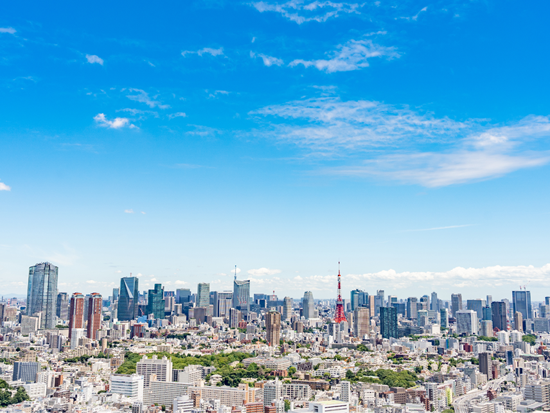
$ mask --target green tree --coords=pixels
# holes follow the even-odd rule
[[[289,400],[285,399],[284,402],[285,407],[285,411],[289,411],[290,409],[290,407],[291,405]]]
[[[528,343],[532,345],[533,345],[537,342],[536,341],[537,336],[532,334],[524,334],[522,338],[523,341]]]

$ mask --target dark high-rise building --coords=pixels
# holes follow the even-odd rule
[[[43,262],[30,267],[29,270],[27,300],[27,307],[26,311],[27,315],[31,316],[38,313],[42,313],[39,329],[54,329],[56,320],[58,272],[58,267],[48,262]]]
[[[176,292],[176,303],[178,304],[182,304],[182,305],[191,301],[191,293],[190,289],[177,289]]]
[[[385,293],[384,290],[378,290],[376,296],[374,296],[374,312],[373,316],[381,314],[380,313],[380,308],[385,305],[384,304],[384,297]]]
[[[113,292],[112,299],[114,301],[118,301],[119,296],[120,292],[120,289],[118,288],[113,288]]]
[[[483,300],[479,299],[469,299],[471,300],[467,300],[467,310],[472,310],[476,312],[478,320],[484,319],[483,318],[483,307],[484,305]]]
[[[196,306],[199,307],[207,307],[210,303],[210,284],[208,283],[199,283],[198,285],[197,296],[197,301]]]
[[[247,314],[249,310],[250,300],[250,280],[240,280],[234,279],[233,304],[233,308],[234,308],[246,314]]]
[[[460,294],[452,294],[451,297],[451,307],[452,317],[456,319],[456,312],[462,310],[462,295]]]
[[[514,314],[519,311],[522,314],[523,320],[532,319],[532,309],[530,291],[519,290],[521,291],[512,291],[513,297],[513,310]]]
[[[305,319],[315,318],[315,308],[313,294],[311,291],[306,291],[303,298],[302,299],[302,303],[303,315]]]
[[[24,382],[29,382],[34,383],[36,382],[37,374],[40,370],[40,363],[36,362],[14,362],[13,374],[12,377],[13,381],[17,381],[20,380]]]
[[[76,291],[72,296],[70,301],[69,322],[69,340],[72,336],[73,329],[80,329],[84,328],[84,307],[85,299],[84,295]]]
[[[269,346],[278,346],[280,342],[281,328],[281,314],[276,311],[268,311],[265,316],[266,328],[266,339]]]
[[[487,376],[488,380],[492,380],[492,353],[488,352],[484,352],[486,353],[479,353],[479,369],[480,373],[488,375]]]
[[[351,311],[355,311],[356,308],[361,307],[368,307],[369,304],[368,299],[369,296],[367,292],[357,289],[353,290],[352,290],[350,295],[351,299]]]
[[[153,314],[155,319],[163,319],[165,315],[165,307],[164,292],[163,288],[161,284],[155,284],[154,289],[148,291],[147,315]]]
[[[439,302],[438,297],[436,292],[432,292],[431,295],[431,305],[430,303],[431,308],[429,308],[433,311],[439,311]]]
[[[491,305],[492,313],[492,318],[493,328],[497,328],[502,331],[507,331],[507,325],[506,304],[501,301],[493,301]]]
[[[59,292],[57,298],[56,313],[57,317],[63,320],[68,320],[69,318],[69,299],[68,294],[64,292]]]
[[[87,308],[88,312],[87,317],[87,337],[91,339],[96,339],[97,330],[101,327],[102,311],[102,298],[101,294],[97,293],[92,293],[88,298],[88,304]]]
[[[121,321],[129,321],[135,319],[137,316],[139,294],[138,285],[139,279],[136,277],[123,277],[121,280],[120,290],[118,304],[118,319]]]
[[[397,317],[397,312],[396,308],[392,307],[380,307],[380,332],[383,338],[398,338]]]

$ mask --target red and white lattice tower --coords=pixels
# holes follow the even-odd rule
[[[343,300],[341,294],[341,283],[340,266],[340,262],[337,264],[339,265],[338,274],[338,285],[337,296],[336,307],[334,323],[339,323],[343,321],[346,321],[345,312],[344,314]]]

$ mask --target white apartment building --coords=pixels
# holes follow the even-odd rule
[[[310,412],[319,413],[349,413],[349,404],[341,401],[329,400],[329,401],[309,402],[309,408],[289,410],[287,413],[306,413]]]
[[[232,388],[228,386],[204,386],[200,387],[196,386],[188,387],[188,394],[195,392],[200,394],[202,399],[209,399],[220,400],[221,405],[228,406],[243,406],[248,400],[248,392],[242,389],[236,388]]]
[[[281,382],[277,379],[272,381],[267,382],[264,386],[263,392],[264,396],[264,406],[269,406],[275,401],[279,401],[283,394],[283,386]]]
[[[111,375],[110,392],[123,395],[137,401],[143,401],[144,379],[143,375],[134,374],[130,375],[116,374]]]
[[[172,362],[166,356],[160,359],[154,354],[150,360],[147,356],[143,356],[142,360],[136,364],[136,372],[144,377],[144,386],[149,388],[151,380],[150,379],[152,374],[156,375],[156,381],[167,382],[172,382]]]
[[[188,388],[194,385],[190,383],[176,382],[151,381],[149,387],[144,390],[144,403],[148,406],[155,404],[168,406],[172,404],[175,398],[188,394]]]
[[[343,381],[339,384],[341,385],[340,400],[343,402],[349,403],[351,399],[351,385],[349,381]]]
[[[290,400],[309,400],[312,395],[312,391],[310,386],[306,384],[288,383],[283,385],[283,395],[287,397]]]
[[[189,396],[185,395],[174,398],[172,406],[172,409],[173,413],[189,413],[193,410],[194,406],[193,402],[190,398]]]
[[[47,388],[45,383],[41,382],[36,382],[38,383],[34,383],[24,384],[23,387],[27,393],[31,400],[37,398],[46,396],[46,392]]]

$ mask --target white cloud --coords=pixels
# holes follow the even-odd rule
[[[143,211],[141,211],[141,214],[145,215],[146,213]]]
[[[264,65],[269,67],[273,65],[280,66],[284,64],[284,61],[281,59],[263,54],[255,54],[255,53],[251,51],[250,54],[250,58],[254,58],[258,57],[262,59]]]
[[[122,273],[122,271],[121,270],[117,270],[116,273]]]
[[[320,22],[324,22],[331,18],[335,18],[344,13],[354,13],[359,14],[358,10],[362,5],[354,3],[338,3],[330,1],[313,1],[291,0],[281,4],[264,1],[254,2],[250,4],[260,12],[274,12],[279,13],[286,18],[299,24],[312,21]]]
[[[262,268],[256,269],[252,269],[246,272],[251,275],[254,276],[270,276],[281,273],[281,270],[277,269],[270,269],[263,267]]]
[[[166,109],[170,108],[170,105],[162,104],[162,102],[155,100],[156,96],[152,98],[148,96],[148,93],[140,89],[132,88],[128,90],[131,92],[137,92],[137,94],[131,95],[127,95],[127,98],[138,102],[143,103],[152,108],[157,107],[160,109]]]
[[[16,34],[16,30],[14,28],[10,27],[0,27],[0,33]]]
[[[187,285],[188,283],[186,281],[180,280],[176,280],[175,283],[177,285]]]
[[[157,279],[154,277],[153,277],[148,281],[153,282],[159,282],[158,279]]]
[[[400,19],[416,21],[418,20],[418,18],[422,12],[426,12],[428,9],[428,7],[423,7],[416,15],[409,17],[400,17]]]
[[[108,120],[104,113],[100,113],[93,118],[100,126],[109,128],[114,129],[120,129],[127,126],[131,128],[135,128],[135,126],[131,124],[129,118],[122,118],[118,117],[113,120]]]
[[[182,112],[175,112],[177,113],[169,114],[168,113],[168,117],[170,120],[178,117],[187,117],[186,113]]]
[[[550,117],[530,116],[512,125],[502,126],[487,125],[485,121],[473,119],[461,122],[444,117],[437,118],[430,114],[415,112],[405,106],[395,106],[369,101],[343,101],[334,97],[322,97],[266,107],[251,114],[276,117],[284,121],[269,127],[264,136],[296,145],[309,150],[318,155],[351,159],[342,166],[321,169],[323,173],[344,176],[366,176],[384,178],[431,187],[437,187],[495,178],[520,169],[539,166],[550,162],[550,152],[535,146],[537,150],[529,150],[525,147],[532,142],[550,138]],[[422,145],[424,150],[418,149]]]
[[[417,232],[432,231],[450,229],[461,228],[473,226],[471,224],[467,224],[465,225],[454,225],[441,227],[437,227],[422,229],[417,229],[401,231],[402,232]]]
[[[387,47],[375,44],[370,40],[352,40],[343,45],[338,46],[338,50],[331,53],[332,58],[328,59],[309,60],[297,59],[288,64],[292,67],[303,64],[306,68],[312,66],[320,70],[330,73],[345,71],[353,71],[370,66],[368,59],[377,57],[398,58],[400,55],[396,52],[394,47]]]
[[[0,191],[11,191],[11,187],[1,182],[0,183]]]
[[[88,62],[88,63],[92,64],[96,63],[102,65],[103,65],[104,62],[105,61],[96,55],[88,55],[87,53],[86,58]]]
[[[196,54],[202,57],[203,55],[208,54],[215,57],[216,56],[224,56],[223,49],[221,47],[217,49],[211,48],[204,48],[197,51],[184,51],[180,54],[184,57],[191,54]]]
[[[124,210],[125,213],[132,214],[134,213],[133,209],[128,209]]]
[[[91,284],[96,284],[96,281],[92,280],[87,280],[86,283]]]

